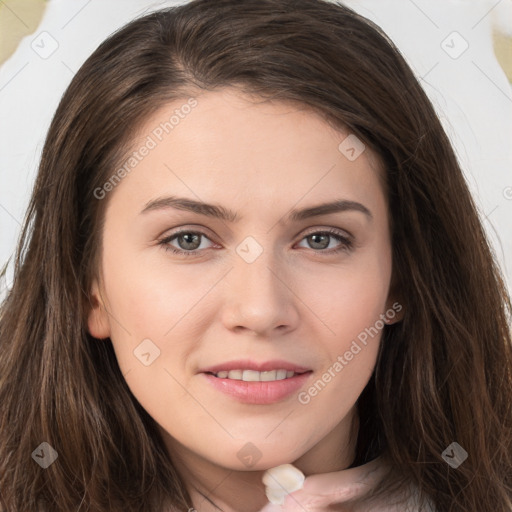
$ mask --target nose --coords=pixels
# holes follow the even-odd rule
[[[297,308],[299,300],[296,295],[289,271],[280,264],[276,264],[276,258],[272,255],[270,250],[264,250],[258,258],[250,263],[238,256],[235,257],[234,266],[223,281],[224,289],[222,319],[226,328],[236,331],[249,331],[261,336],[268,337],[277,333],[283,334],[296,328],[299,318],[299,313]]]

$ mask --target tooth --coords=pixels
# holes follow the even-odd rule
[[[231,370],[230,372],[229,370],[228,377],[229,379],[233,379],[242,380],[243,371],[241,370]]]
[[[276,380],[282,380],[286,378],[286,375],[287,371],[283,369],[279,369],[281,370],[277,370],[276,376]]]
[[[242,376],[242,380],[250,382],[253,382],[260,381],[260,372],[252,370],[244,370]]]
[[[277,371],[275,370],[271,371],[265,371],[261,372],[260,376],[260,380],[263,381],[272,381],[276,379],[276,375]]]
[[[259,372],[254,370],[250,370],[236,369],[238,370],[224,371],[220,371],[215,374],[217,378],[227,378],[235,380],[241,380],[249,382],[268,381],[266,382],[281,380],[292,377],[295,373],[294,371],[288,371],[283,369]]]

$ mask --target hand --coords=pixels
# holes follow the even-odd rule
[[[259,512],[324,512],[337,510],[347,512],[351,511],[351,500],[365,494],[381,480],[385,470],[382,465],[382,461],[378,458],[362,466],[331,473],[317,474],[306,477],[302,489],[288,494],[283,505],[268,504]]]

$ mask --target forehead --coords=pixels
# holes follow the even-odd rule
[[[285,201],[291,205],[309,197],[332,199],[335,195],[347,195],[354,200],[368,199],[368,195],[382,194],[380,162],[373,153],[346,128],[336,128],[308,106],[296,102],[266,101],[258,97],[228,88],[217,91],[203,92],[192,98],[178,99],[164,106],[144,121],[131,145],[130,153],[140,153],[142,148],[149,147],[142,159],[132,156],[134,167],[117,189],[137,189],[140,197],[150,197],[165,190],[176,194],[234,204],[232,200],[238,196],[243,203],[249,198],[261,207]]]

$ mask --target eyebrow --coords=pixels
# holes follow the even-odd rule
[[[198,214],[234,223],[238,222],[242,219],[237,213],[218,204],[210,204],[186,198],[171,196],[153,199],[147,203],[141,213],[142,214],[157,210],[171,208],[188,211]],[[348,211],[355,211],[363,213],[369,220],[373,219],[373,215],[369,209],[361,203],[349,200],[339,199],[333,201],[301,209],[294,209],[287,215],[287,219],[295,222],[304,220],[312,217]]]

